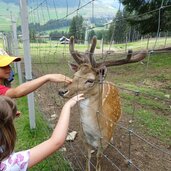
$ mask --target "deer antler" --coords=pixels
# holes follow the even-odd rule
[[[164,47],[166,48],[161,48],[152,50],[152,51],[157,52],[170,52],[171,51],[171,47]]]
[[[97,39],[94,35],[92,42],[92,44],[90,50],[89,56],[90,62],[94,69],[95,67],[96,69],[96,62],[93,56],[96,45],[97,41]]]
[[[91,63],[91,64],[93,68],[97,68],[101,66],[107,66],[105,67],[121,65],[130,63],[134,63],[138,62],[142,60],[147,56],[148,52],[147,50],[144,50],[133,56],[131,55],[133,54],[132,50],[129,50],[126,58],[125,59],[117,60],[113,60],[105,61],[98,63],[96,63],[95,58],[94,60],[93,56],[97,41],[96,37],[93,37],[92,43],[89,53],[88,57],[89,59],[86,58],[86,55],[82,55],[76,51],[74,49],[74,38],[73,35],[70,39],[70,47],[69,45],[70,52],[74,59],[78,64],[87,63]]]
[[[103,62],[97,64],[97,66],[107,66],[105,67],[113,66],[122,65],[130,63],[134,63],[138,62],[142,60],[147,56],[148,52],[147,50],[144,50],[133,56],[131,55],[133,54],[132,50],[129,50],[127,56],[127,58],[119,60],[111,60]]]
[[[79,64],[86,63],[87,61],[85,57],[86,56],[81,55],[79,52],[74,50],[74,38],[72,35],[70,38],[69,49],[71,54],[75,61]]]

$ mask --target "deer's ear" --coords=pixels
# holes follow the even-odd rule
[[[72,71],[77,72],[79,67],[77,64],[72,63],[68,63],[69,66]]]
[[[98,75],[99,75],[103,77],[105,77],[105,76],[107,72],[107,67],[106,66],[102,66],[98,68],[97,71]]]

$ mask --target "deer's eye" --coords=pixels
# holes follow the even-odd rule
[[[89,79],[84,83],[90,83],[90,84],[94,83],[94,80],[93,79]]]

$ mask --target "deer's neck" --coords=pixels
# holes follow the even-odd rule
[[[90,114],[95,112],[96,110],[97,112],[97,108],[98,110],[101,105],[101,102],[99,100],[99,96],[95,95],[93,97],[89,97],[85,99],[80,102],[80,108],[83,114],[84,113],[88,113],[86,114],[90,113]]]
[[[113,124],[109,124],[109,120],[117,120],[118,118],[118,114],[120,117],[119,110],[117,110],[118,102],[118,96],[116,88],[109,82],[105,82],[99,91],[98,91],[84,100],[83,99],[80,103],[80,115],[83,132],[85,136],[87,143],[91,145],[96,148],[100,145],[101,145],[101,139],[105,134],[106,136],[106,132],[111,132]],[[112,134],[110,134],[107,138],[107,140],[110,140]],[[113,104],[114,105],[109,105],[109,104]],[[106,110],[110,109],[109,110],[109,111]],[[116,117],[115,115],[116,112]]]
[[[96,148],[99,146],[100,138],[102,137],[101,132],[99,128],[99,121],[98,119],[100,115],[99,115],[102,111],[102,105],[103,89],[103,85],[98,85],[98,87],[96,87],[96,91],[93,92],[89,97],[84,100],[80,102],[80,107],[81,111],[80,115],[81,121],[82,126],[84,135],[86,139],[87,143]]]
[[[104,85],[102,84],[100,85],[96,85],[98,86],[94,88],[90,94],[88,94],[87,98],[85,100],[81,101],[80,106],[81,109],[83,113],[87,112],[88,111],[90,113],[94,113],[98,110],[100,110],[102,106],[103,91],[104,87],[103,89]]]
[[[98,123],[97,118],[97,112],[98,108],[96,102],[91,99],[92,98],[88,98],[86,99],[81,101],[80,104],[80,110],[81,108],[80,115],[81,124],[82,126],[84,135],[88,144],[92,145],[93,147],[97,148],[99,144],[99,137],[101,137],[101,133],[100,132]]]

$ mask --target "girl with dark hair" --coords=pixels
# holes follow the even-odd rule
[[[16,132],[13,121],[16,116],[17,109],[15,103],[9,98],[4,96],[0,96],[0,171],[25,171],[40,162],[60,148],[63,144],[65,140],[67,134],[69,122],[71,108],[79,101],[83,99],[84,99],[83,94],[78,94],[80,95],[75,96],[66,102],[63,107],[57,124],[50,138],[47,140],[28,150],[18,152],[14,152],[14,150],[16,139]]]

